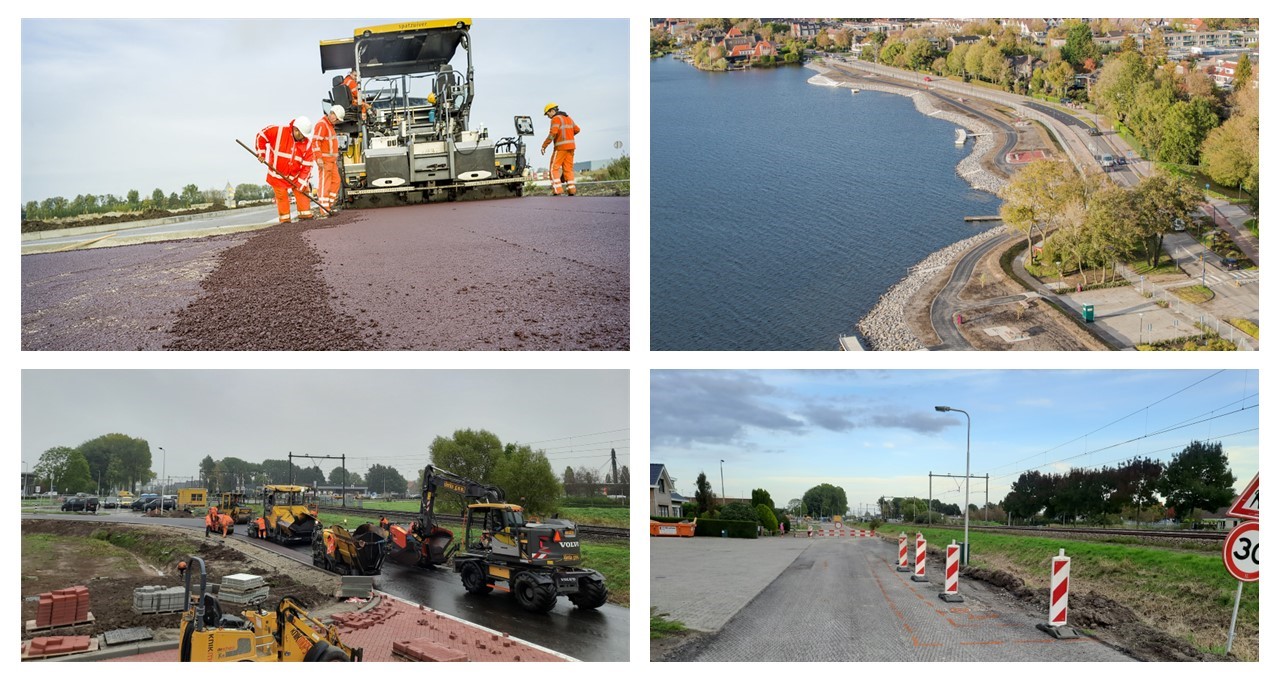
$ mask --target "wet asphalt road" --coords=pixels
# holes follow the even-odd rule
[[[544,615],[528,613],[519,607],[513,597],[500,592],[478,597],[466,593],[457,574],[447,570],[432,570],[401,566],[388,560],[374,583],[376,589],[491,629],[501,631],[583,661],[627,661],[629,657],[630,610],[609,603],[595,610],[577,611],[567,598],[561,597],[552,611]],[[68,514],[42,514],[41,518],[84,520],[107,523],[157,524],[199,529],[203,526],[203,518],[157,520],[144,518],[138,513],[100,513],[95,516]],[[311,565],[310,546],[284,547],[270,542],[249,538],[244,534],[245,526],[237,526],[236,535],[240,540],[281,553],[306,564]]]

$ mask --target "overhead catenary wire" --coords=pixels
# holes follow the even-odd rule
[[[1226,370],[1218,370],[1160,399],[1150,403],[1126,415],[1060,444],[1029,456],[996,467],[992,470],[999,470],[1049,453],[1083,439],[1087,440],[1088,436],[1092,434],[1121,422],[1139,413],[1149,409],[1198,385],[1224,372]]]

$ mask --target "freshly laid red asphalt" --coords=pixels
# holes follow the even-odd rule
[[[32,350],[124,350],[147,349],[217,350],[629,350],[629,197],[532,197],[347,211],[330,220],[276,227],[238,236],[23,256],[22,348]]]

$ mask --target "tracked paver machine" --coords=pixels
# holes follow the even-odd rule
[[[530,116],[514,116],[515,135],[494,140],[486,127],[472,127],[470,120],[475,87],[470,19],[442,19],[356,28],[353,37],[320,42],[322,72],[342,70],[343,74],[334,77],[331,95],[325,102],[342,106],[348,114],[336,127],[342,145],[339,159],[340,201],[344,206],[369,207],[451,200],[521,196],[528,166],[522,136],[534,134]],[[342,77],[354,68],[361,102],[355,102]],[[465,72],[454,68],[450,62],[461,47],[466,57]]]
[[[350,531],[339,525],[334,525],[316,530],[312,543],[313,565],[344,575],[378,575],[388,550],[386,532],[373,523],[364,523]]]
[[[312,497],[310,489],[304,486],[294,485],[268,485],[263,488],[263,515],[250,521],[246,533],[252,537],[262,537],[280,544],[312,543],[315,531],[319,527],[318,508]]]

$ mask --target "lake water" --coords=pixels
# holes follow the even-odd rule
[[[931,253],[990,226],[963,222],[962,216],[997,214],[999,201],[989,193],[973,190],[954,171],[970,147],[955,147],[953,124],[918,113],[909,99],[896,95],[807,84],[816,71],[793,67],[729,73],[706,73],[668,57],[651,63],[651,349],[660,350],[838,350],[837,335],[851,332],[883,293],[903,278],[907,269]]]

